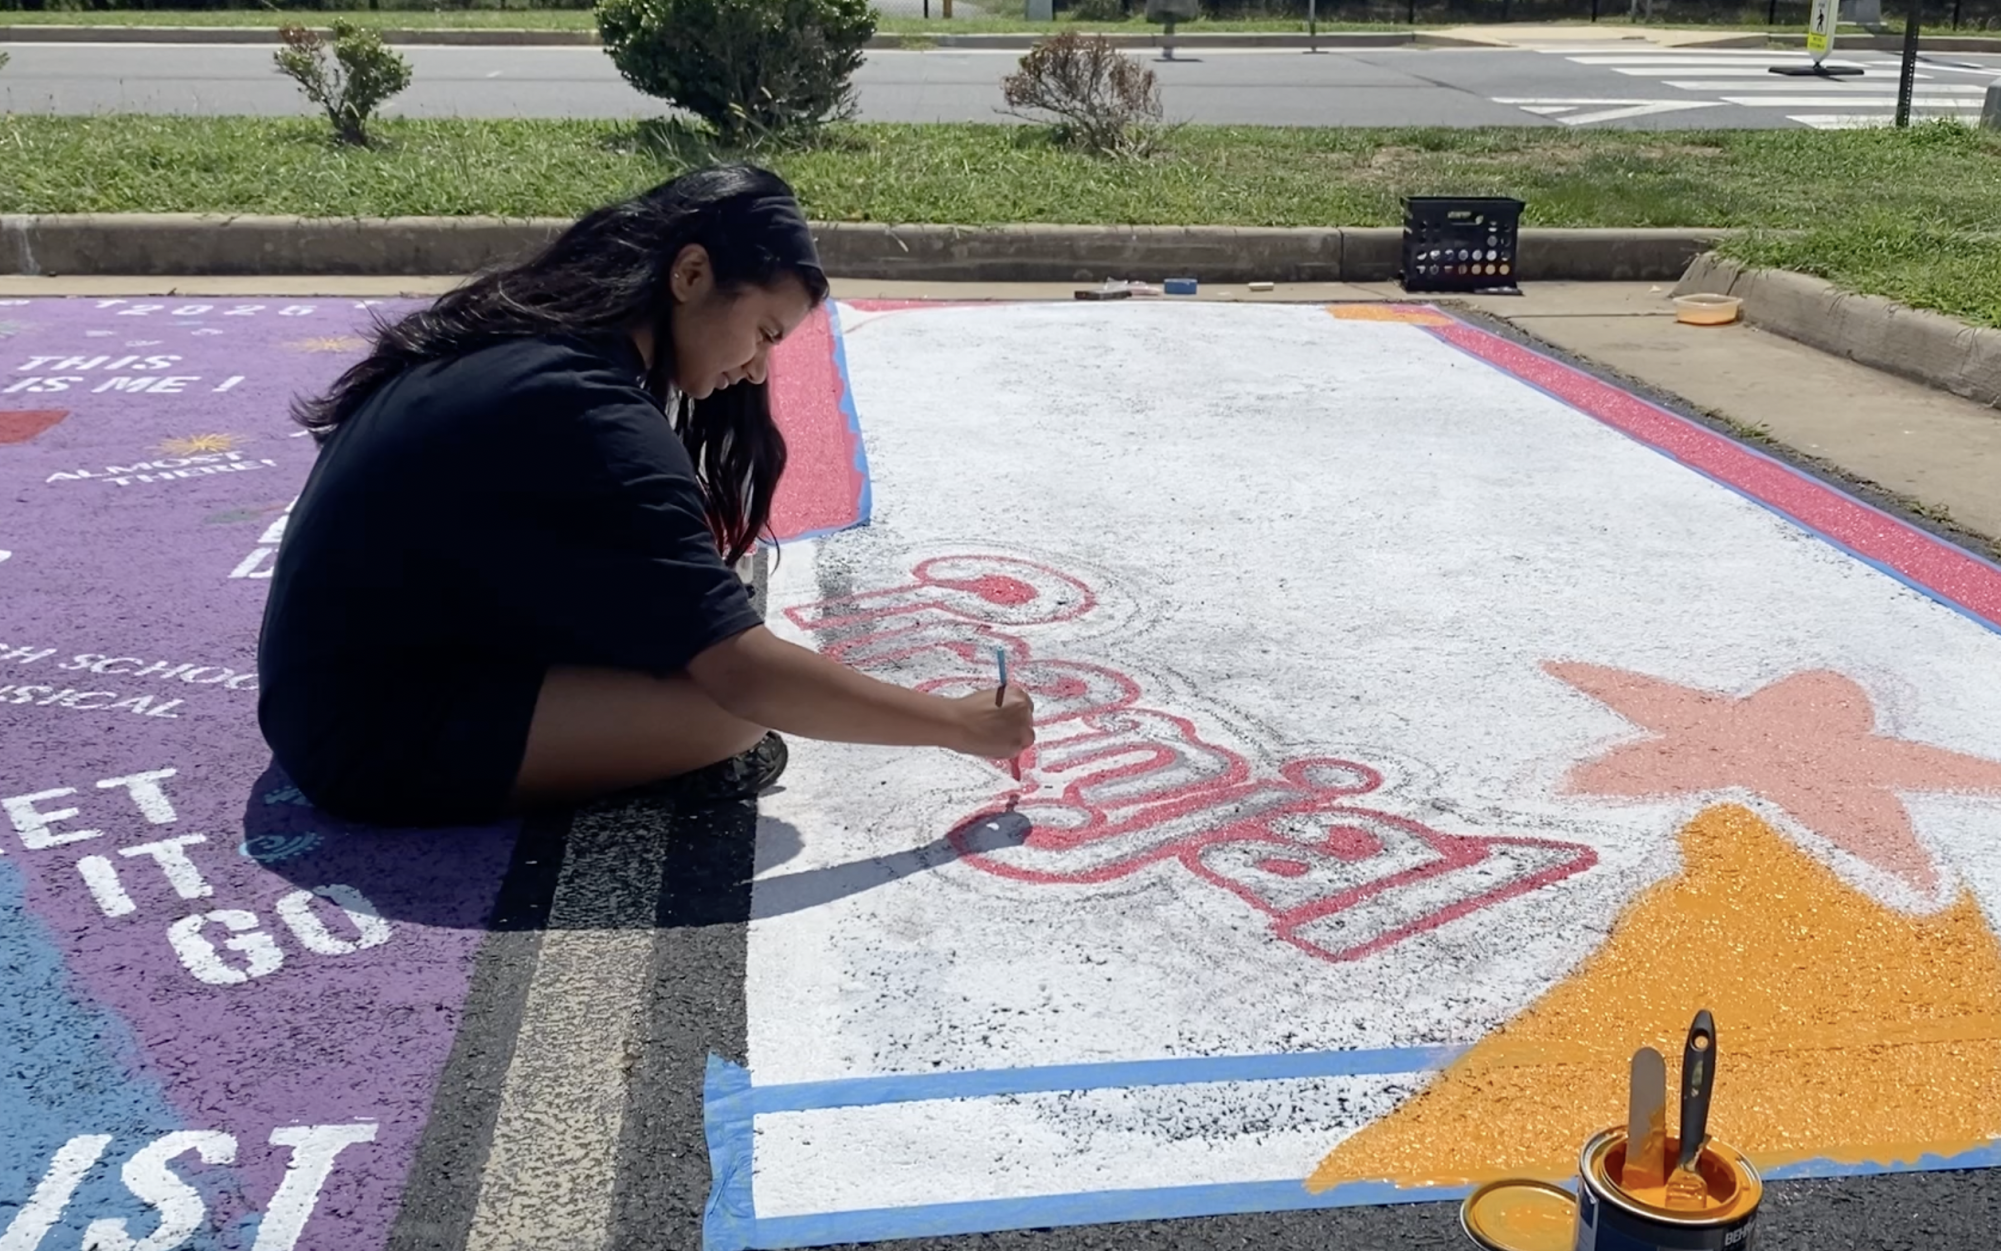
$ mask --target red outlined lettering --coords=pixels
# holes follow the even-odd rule
[[[1008,652],[1011,676],[1037,700],[1039,742],[1022,760],[1024,787],[1006,812],[984,811],[957,822],[948,837],[966,864],[999,877],[1051,887],[1102,884],[1169,861],[1268,916],[1275,936],[1319,959],[1359,960],[1440,925],[1591,868],[1597,857],[1589,846],[1554,840],[1450,833],[1355,802],[1383,787],[1383,775],[1365,763],[1329,757],[1291,760],[1272,778],[1258,778],[1242,755],[1204,740],[1191,720],[1144,706],[1138,681],[1103,665],[1039,658],[1014,630],[1078,619],[1098,604],[1088,585],[1054,569],[1008,556],[951,556],[922,561],[907,584],[788,609],[786,617],[815,636],[822,650],[845,663],[946,695],[991,685],[993,647]]]

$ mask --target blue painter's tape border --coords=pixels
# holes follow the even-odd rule
[[[754,1140],[750,1074],[744,1068],[711,1054],[706,1061],[704,1089],[704,1130],[710,1158],[712,1182],[703,1220],[703,1251],[740,1251],[757,1246],[753,1188],[753,1154]]]
[[[854,520],[845,520],[839,524],[787,534],[781,542],[804,542],[867,524],[874,514],[874,478],[868,474],[868,444],[862,443],[862,418],[854,406],[854,380],[848,377],[848,339],[840,327],[840,309],[833,300],[826,300],[826,331],[834,344],[834,374],[840,378],[840,414],[848,427],[848,440],[854,444],[854,460],[850,461],[861,486],[854,498]]]
[[[1605,421],[1584,407],[1456,343],[1428,327],[1419,327],[1431,338],[1520,385],[1537,392],[1788,522],[1851,558],[1991,632],[2001,634],[2001,623],[1993,622],[1941,590],[1921,582],[1861,552],[1774,503],[1761,499],[1734,483],[1686,461],[1672,451]],[[1737,440],[1729,440],[1743,451],[1800,481],[1832,491],[1886,522],[2001,572],[2000,566],[1971,551],[1960,548],[1889,513],[1835,484],[1807,473],[1777,457]],[[1667,418],[1700,433],[1728,440],[1726,436],[1629,390],[1591,374],[1534,347],[1505,338],[1437,306],[1426,306],[1428,310],[1453,319],[1458,327],[1487,335],[1563,370],[1625,392]]]
[[[780,1084],[750,1088],[751,1114],[881,1105],[904,1102],[1200,1083],[1429,1072],[1443,1067],[1464,1052],[1461,1045],[1143,1060],[912,1074]]]
[[[1882,1175],[1888,1173],[1916,1172],[2001,1167],[2001,1139],[1949,1156],[1930,1152],[1924,1153],[1916,1161],[1885,1163],[1873,1161],[1850,1162],[1816,1159],[1758,1169],[1760,1177],[1766,1181]]]
[[[860,483],[860,490],[856,506],[857,518],[853,525],[867,525],[872,518],[872,478],[855,400],[849,364],[845,348],[845,333],[842,326],[838,302],[829,299],[827,308],[835,367],[841,381],[840,408],[846,419],[854,450],[853,467]]]
[[[786,537],[785,542],[807,541],[822,538],[871,523],[873,507],[872,479],[853,389],[837,302],[830,299],[825,305],[832,348],[832,358],[839,381],[838,407],[844,418],[853,450],[851,467],[860,484],[855,504],[855,517],[851,521],[806,531]]]

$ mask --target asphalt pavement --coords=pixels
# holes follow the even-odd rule
[[[1865,51],[1839,55],[1829,62],[1863,70],[1854,77],[1799,78],[1772,74],[1771,66],[1807,64],[1801,51],[1662,47],[1609,43],[1544,49],[1188,49],[1167,60],[1151,49],[1131,52],[1157,72],[1169,119],[1201,123],[1325,126],[1567,126],[1636,129],[1839,127],[1882,124],[1894,113],[1898,72],[1895,54]],[[307,109],[296,87],[275,70],[269,45],[15,44],[0,80],[0,108],[19,113],[81,114],[119,112],[248,115],[294,115]],[[658,114],[660,106],[625,83],[603,51],[592,47],[406,47],[414,84],[384,110],[391,117],[633,118]],[[1000,81],[1017,66],[1018,51],[872,51],[856,77],[860,118],[886,122],[1002,121]],[[1916,86],[1916,115],[1977,118],[1987,86],[2001,77],[2001,54],[1930,53],[1923,57]]]

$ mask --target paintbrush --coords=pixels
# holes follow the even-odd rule
[[[1630,1069],[1629,1107],[1626,1154],[1620,1182],[1628,1193],[1662,1186],[1666,1179],[1665,1113],[1666,1079],[1664,1057],[1652,1047],[1643,1047],[1633,1054]]]
[[[1007,668],[1006,653],[1004,647],[996,647],[995,652],[999,673],[999,686],[996,693],[996,708],[1003,706],[1007,679]],[[1018,753],[1010,762],[1013,780],[1018,783],[1022,780]]]
[[[1678,1163],[1666,1186],[1667,1207],[1680,1209],[1701,1208],[1707,1203],[1707,1185],[1696,1168],[1707,1136],[1706,1124],[1714,1082],[1715,1056],[1715,1031],[1711,1013],[1706,1008],[1698,1012],[1691,1026],[1685,1045],[1682,1071]]]

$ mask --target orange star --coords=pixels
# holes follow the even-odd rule
[[[1630,797],[1680,796],[1740,788],[1758,794],[1822,837],[1872,865],[1926,891],[1938,880],[1931,859],[1918,842],[1898,792],[1971,792],[2001,794],[2001,762],[1874,734],[1874,708],[1864,688],[1843,674],[1824,669],[1794,674],[1741,698],[1685,687],[1635,673],[1583,663],[1551,662],[1544,669],[1654,734],[1644,741],[1618,747],[1571,770],[1563,785],[1567,793]]]

